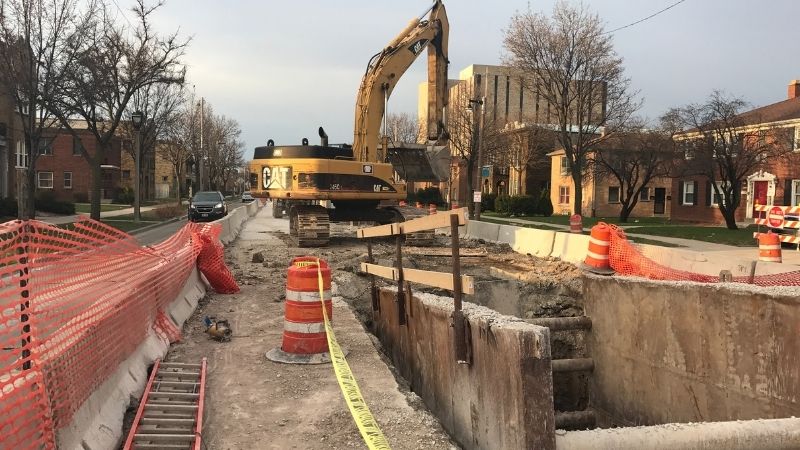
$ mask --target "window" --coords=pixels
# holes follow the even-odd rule
[[[650,201],[650,188],[648,187],[643,187],[640,192],[640,201],[645,202]]]
[[[683,181],[683,192],[682,205],[695,205],[695,183],[692,181]]]
[[[693,146],[691,143],[684,141],[682,145],[684,152],[684,156],[685,160],[690,160],[694,159],[695,155],[695,151]]]
[[[709,204],[712,206],[719,206],[720,202],[724,204],[723,197],[719,194],[717,192],[711,184],[708,184],[709,190]],[[721,194],[725,185],[723,182],[716,182],[717,188]]]
[[[569,175],[569,171],[570,167],[569,160],[566,156],[562,156],[560,159],[560,172],[562,176],[564,176]]]
[[[78,156],[82,155],[81,150],[83,147],[81,140],[77,137],[73,137],[73,149],[72,154]]]
[[[64,188],[67,189],[72,189],[72,172],[64,172]]]
[[[168,176],[162,176],[162,181],[163,183],[167,183],[168,181]]]
[[[129,170],[123,170],[121,176],[122,179],[125,180],[129,180],[131,176],[131,171]]]
[[[53,189],[53,172],[37,172],[37,187],[43,189]]]
[[[800,152],[800,126],[797,126],[792,129],[792,150],[795,152]]]
[[[52,140],[42,137],[38,144],[38,155],[53,155]]]
[[[610,186],[608,192],[608,203],[619,203],[620,201],[620,187],[614,186]]]
[[[26,168],[28,165],[28,156],[25,150],[25,144],[21,141],[16,141],[16,168]]]
[[[569,204],[570,202],[570,190],[569,186],[560,186],[559,189],[559,204]]]
[[[792,180],[792,184],[791,201],[792,202],[791,206],[796,206],[800,205],[800,180]]]

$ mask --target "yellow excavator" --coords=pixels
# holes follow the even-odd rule
[[[276,146],[271,139],[266,146],[256,148],[250,166],[251,190],[254,196],[273,199],[273,216],[279,218],[287,210],[290,222],[290,233],[300,247],[328,245],[330,233],[330,222],[369,221],[383,224],[405,220],[420,214],[420,209],[397,206],[398,201],[407,198],[406,184],[396,176],[397,171],[387,162],[388,139],[379,135],[389,96],[400,78],[423,51],[428,49],[428,139],[440,146],[447,139],[443,119],[448,98],[447,83],[447,52],[449,24],[442,0],[437,0],[419,17],[414,19],[381,51],[371,58],[361,82],[357,97],[353,146],[329,146],[326,132],[319,127],[320,145],[309,145],[305,138],[301,145]]]

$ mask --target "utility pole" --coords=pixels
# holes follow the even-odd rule
[[[198,159],[199,167],[199,185],[201,191],[205,190],[204,185],[203,173],[204,149],[203,142],[204,144],[204,133],[203,129],[204,119],[204,99],[205,98],[201,97],[200,106],[200,154]]]
[[[135,131],[134,136],[134,155],[135,153],[134,167],[134,222],[141,222],[140,199],[140,181],[141,159],[141,127],[144,121],[144,114],[140,111],[136,111],[131,116],[131,121]]]

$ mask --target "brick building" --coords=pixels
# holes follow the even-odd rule
[[[543,158],[544,164],[533,164],[529,167],[520,168],[509,162],[509,156],[514,154],[514,139],[508,139],[509,135],[518,134],[531,127],[553,127],[558,120],[555,109],[534,90],[526,86],[535,86],[536,75],[505,66],[483,65],[470,65],[459,72],[458,79],[448,80],[449,96],[446,117],[446,127],[450,134],[451,164],[449,183],[442,183],[442,191],[448,201],[464,206],[471,195],[467,191],[467,165],[459,156],[458,146],[467,147],[475,134],[483,134],[483,169],[475,167],[473,187],[487,193],[522,194],[537,195],[541,189],[547,189],[550,181],[549,159]],[[427,114],[427,83],[422,83],[419,89],[418,115],[422,135],[426,134]],[[597,105],[599,118],[605,106],[601,100]],[[604,89],[597,89],[598,95],[603,95]]]
[[[741,187],[741,203],[736,212],[736,221],[744,221],[754,218],[754,208],[755,204],[770,205],[797,206],[800,202],[800,80],[793,80],[788,87],[788,99],[743,113],[738,117],[743,125],[735,131],[764,140],[772,145],[791,146],[791,152],[784,156],[768,160],[761,164],[750,173]],[[675,178],[673,183],[671,207],[673,219],[682,221],[693,222],[725,223],[718,207],[719,199],[715,194],[708,177],[700,175],[688,175]],[[692,155],[688,152],[686,165],[690,166]]]
[[[74,137],[66,131],[60,131],[44,140],[36,165],[36,191],[51,190],[59,200],[75,202],[89,200],[92,184],[90,165],[80,153],[81,144],[90,155],[94,155],[98,144],[93,135],[87,130],[76,130],[79,138]],[[114,138],[101,167],[102,175],[101,200],[110,202],[114,197],[120,185],[120,171],[122,144],[122,140]]]
[[[140,187],[141,185],[141,199],[143,200],[156,198],[156,157],[153,150],[144,152],[142,159]],[[135,167],[133,155],[133,142],[129,140],[123,140],[123,150],[121,154],[121,163],[120,167],[121,171],[121,186],[132,189],[134,185],[134,175]]]
[[[615,178],[606,176],[598,176],[592,172],[583,176],[582,205],[582,214],[587,217],[618,217],[622,207],[620,201],[623,188]],[[551,157],[551,185],[550,196],[553,207],[553,215],[570,215],[575,209],[575,184],[569,170],[569,163],[563,148],[547,154]],[[652,179],[642,190],[630,217],[670,217],[671,212],[670,203],[667,199],[672,195],[672,179],[668,177],[658,177]]]

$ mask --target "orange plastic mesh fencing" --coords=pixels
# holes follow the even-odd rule
[[[716,283],[720,281],[719,275],[708,275],[671,268],[654,260],[657,256],[650,257],[646,256],[627,239],[622,229],[609,224],[612,229],[609,256],[609,264],[617,274],[622,275],[637,276],[656,280],[675,281],[688,281],[710,283]],[[785,273],[755,276],[751,279],[747,276],[734,277],[732,282],[751,284],[759,286],[800,286],[800,271],[793,271]]]
[[[202,242],[202,249],[197,259],[197,267],[206,278],[213,289],[218,293],[227,294],[238,293],[240,289],[233,276],[225,264],[224,259],[224,247],[215,236],[207,234],[201,234],[200,238]]]
[[[0,449],[55,448],[55,431],[69,423],[74,413],[88,398],[148,336],[151,330],[163,340],[175,340],[180,332],[164,313],[164,309],[179,293],[192,271],[202,246],[199,237],[203,232],[218,236],[220,226],[188,224],[168,239],[156,245],[142,247],[132,236],[96,221],[83,219],[66,229],[36,221],[14,221],[0,224]]]

